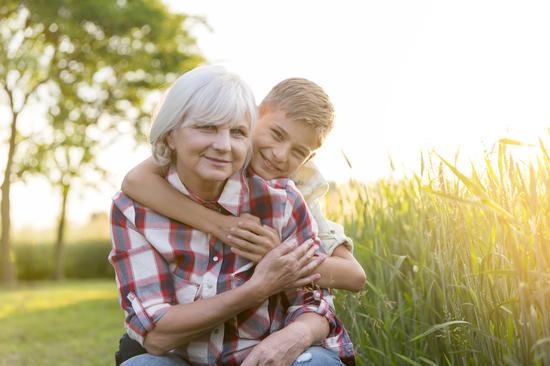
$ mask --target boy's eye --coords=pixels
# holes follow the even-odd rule
[[[273,136],[277,141],[281,141],[283,139],[283,135],[278,131],[274,129],[272,131]]]
[[[300,150],[293,150],[293,154],[300,159],[305,159],[307,155],[304,151]]]

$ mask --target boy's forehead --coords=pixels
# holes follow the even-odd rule
[[[264,124],[264,127],[269,127],[277,129],[286,134],[296,144],[306,148],[311,151],[317,150],[322,145],[316,129],[311,125],[303,121],[297,120],[288,116],[284,109],[280,108],[270,108],[259,115],[261,116],[258,121],[259,124]]]

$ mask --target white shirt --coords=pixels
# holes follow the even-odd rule
[[[322,213],[321,200],[328,191],[329,187],[328,183],[324,178],[315,164],[311,160],[302,166],[290,177],[294,182],[299,191],[301,192],[317,224],[319,237],[326,252],[331,256],[336,247],[343,244],[351,251],[353,251],[353,242],[349,237],[345,235],[342,225],[326,219]]]

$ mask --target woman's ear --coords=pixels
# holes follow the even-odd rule
[[[175,138],[174,136],[175,130],[172,130],[165,135],[165,139],[166,143],[171,150],[175,150]]]

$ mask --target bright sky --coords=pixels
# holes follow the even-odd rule
[[[206,17],[212,31],[199,26],[193,31],[205,56],[213,63],[220,63],[243,76],[252,87],[259,102],[274,84],[283,79],[294,76],[306,77],[323,86],[332,99],[336,109],[336,126],[318,155],[317,162],[328,179],[340,181],[353,177],[369,181],[389,174],[388,153],[405,170],[418,170],[420,151],[433,148],[444,155],[452,157],[460,146],[462,156],[475,159],[499,138],[504,136],[532,142],[550,126],[550,21],[550,3],[546,1],[418,0],[361,1],[311,0],[248,1],[174,0],[167,2],[173,10]],[[82,222],[93,212],[107,210],[110,197],[129,168],[148,154],[148,149],[133,151],[131,141],[122,141],[114,150],[117,158],[108,150],[101,158],[113,172],[113,184],[98,188],[97,192],[81,191],[73,195],[69,209],[71,219]],[[17,228],[23,225],[46,226],[52,224],[58,212],[58,198],[50,192],[44,183],[35,182],[28,186],[16,185],[13,194],[13,218]],[[348,168],[342,156],[342,150],[351,159],[353,170]]]

